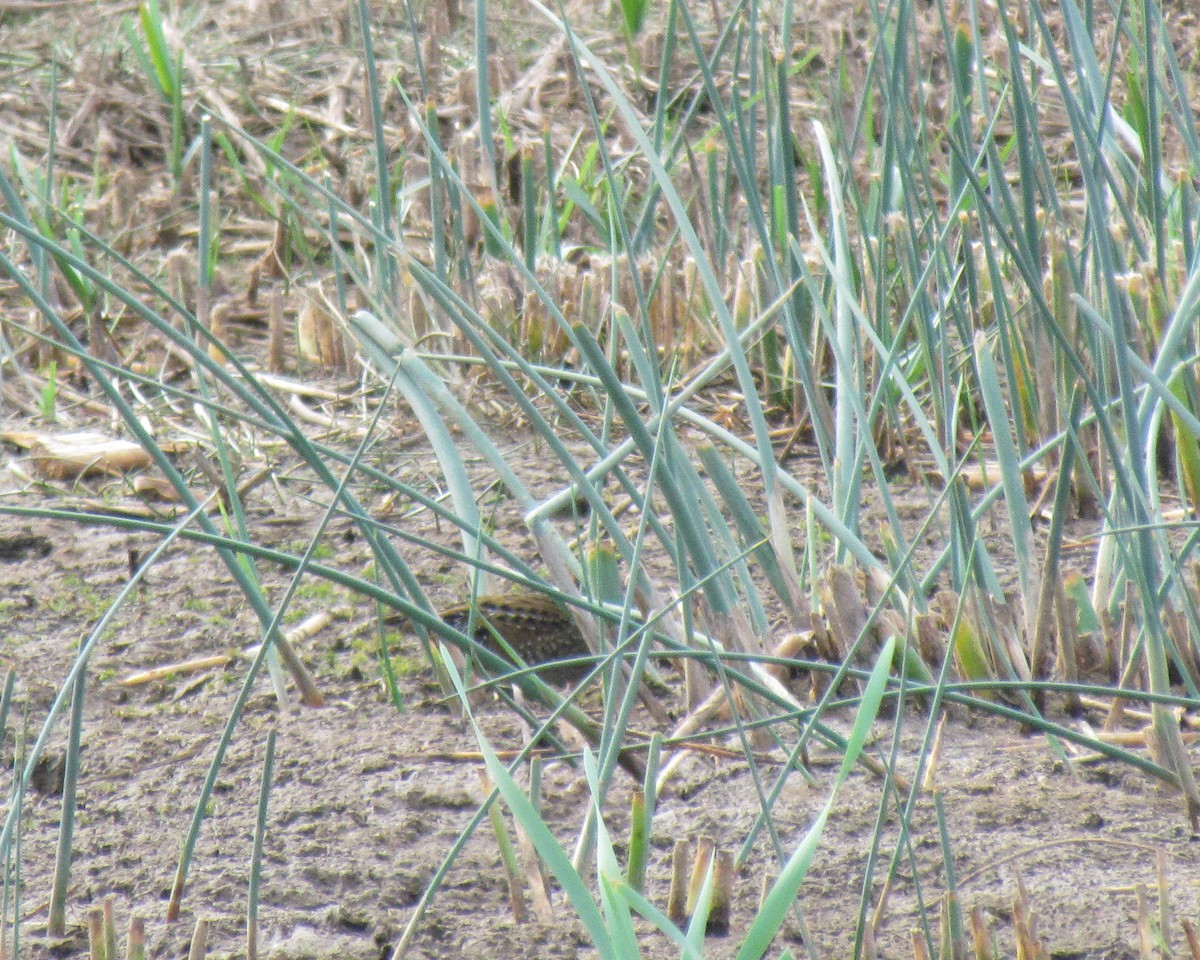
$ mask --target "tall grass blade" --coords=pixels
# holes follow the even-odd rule
[[[247,901],[246,960],[257,960],[259,936],[259,908],[262,861],[267,825],[268,804],[272,785],[276,742],[276,730],[268,730],[265,746],[259,796],[256,814],[253,848],[250,862]]]
[[[896,641],[893,636],[883,645],[866,685],[834,784],[825,804],[784,866],[779,877],[770,889],[737,954],[738,960],[759,960],[767,951],[804,882],[837,796],[861,754],[881,704],[889,679]]]

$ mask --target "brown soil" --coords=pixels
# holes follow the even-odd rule
[[[147,922],[150,957],[183,956],[196,918],[211,918],[210,948],[216,955],[241,955],[253,819],[267,731],[279,733],[262,886],[263,952],[277,958],[387,958],[434,872],[479,805],[481,767],[469,727],[446,705],[412,637],[392,637],[403,706],[390,703],[379,680],[373,612],[343,591],[301,590],[296,617],[332,609],[334,621],[299,646],[329,704],[320,710],[278,705],[262,676],[233,742],[201,833],[179,922],[165,922],[166,900],[195,801],[259,633],[227,571],[211,553],[181,540],[159,564],[104,637],[90,663],[68,939],[52,942],[43,935],[58,821],[64,735],[57,736],[27,803],[22,828],[22,937],[27,956],[83,956],[85,911],[112,895],[119,920],[139,912]],[[935,796],[945,817],[962,907],[979,910],[1011,956],[1014,896],[1023,881],[1052,956],[1102,958],[1139,957],[1138,901],[1158,883],[1156,856],[1163,854],[1174,916],[1194,914],[1200,854],[1178,800],[1126,767],[1107,762],[1062,763],[1045,739],[964,711],[951,714],[932,786],[917,803],[880,928],[879,956],[908,957],[922,901],[933,918],[945,889]],[[159,275],[195,220],[192,205],[172,196],[165,175],[163,111],[144,78],[113,54],[114,22],[133,7],[110,2],[33,12],[0,0],[0,30],[9,85],[0,85],[1,136],[38,164],[45,149],[46,61],[59,59],[60,161],[82,183],[97,160],[131,184],[132,213],[111,192],[95,202],[96,216],[138,223],[126,251]],[[38,729],[80,645],[130,573],[130,550],[151,550],[154,541],[105,526],[79,526],[0,514],[0,641],[19,686],[6,757]],[[335,81],[358,97],[362,77],[344,72],[351,28],[316,4],[261,3],[205,7],[188,23],[195,56],[227,101],[242,87],[276,93],[284,104],[325,107]],[[483,828],[468,841],[420,928],[412,956],[528,958],[595,956],[568,906],[556,901],[557,922],[512,921],[495,842]],[[801,901],[805,931],[792,924],[776,947],[823,958],[849,955],[881,794],[881,781],[860,769],[840,796]],[[745,761],[692,757],[658,803],[647,893],[665,907],[673,843],[709,834],[735,853],[755,825],[760,796]],[[780,850],[760,836],[736,878],[731,936],[711,942],[708,956],[732,956],[755,910],[762,883],[802,837],[833,784],[832,758],[813,753],[811,780],[792,772],[772,812]],[[269,545],[303,545],[320,515],[299,484],[259,487],[247,501],[254,538]],[[246,305],[247,274],[270,243],[272,223],[251,218],[243,199],[235,220],[245,232],[243,260],[223,281],[246,351],[261,353],[260,308]],[[543,789],[546,816],[568,849],[577,833],[586,792],[581,771],[561,761],[548,766]],[[60,493],[23,483],[9,472],[0,490],[5,506],[64,506],[88,497],[130,502],[122,485],[97,481]],[[869,21],[833,0],[806,8],[805,36],[833,66],[840,45],[864,43],[838,24]],[[360,102],[343,118],[356,132],[327,150],[344,196],[362,189],[367,121]],[[384,72],[412,80],[402,10],[376,10]],[[464,571],[433,554],[410,560],[433,598],[460,600]],[[129,687],[121,681],[136,671],[226,652],[239,654],[226,666]],[[348,525],[335,520],[327,562],[361,573],[372,556]],[[520,426],[504,423],[513,458],[536,491],[554,489]],[[522,14],[496,27],[514,52],[513,74],[533,58],[539,29]],[[478,706],[485,729],[498,748],[521,743],[518,723],[498,703],[486,699]],[[897,769],[909,774],[929,721],[915,706],[903,712]],[[398,439],[387,467],[433,489],[421,445]],[[9,382],[0,406],[6,429],[31,427],[29,396]],[[536,555],[518,516],[496,510],[498,535],[517,555]],[[610,828],[617,839],[627,835],[628,779],[619,779],[609,798]],[[405,514],[406,531],[449,544],[454,538],[425,511]],[[899,840],[895,799],[887,801],[881,858],[885,864]],[[462,36],[445,50],[443,89],[453,88]],[[646,927],[645,956],[676,956],[678,950]],[[402,103],[389,103],[389,135],[407,139]],[[259,104],[265,116],[255,133],[276,129],[287,110]],[[30,470],[23,453],[5,446],[0,464]],[[277,597],[287,580],[264,565],[262,575]],[[892,725],[881,720],[876,751],[888,751]],[[817,490],[823,485],[811,466],[790,464]],[[779,770],[767,762],[756,771],[769,787]],[[1049,716],[1068,725],[1074,721],[1052,702]],[[1180,944],[1178,919],[1170,920],[1169,938]],[[17,301],[1,287],[0,307]],[[76,425],[96,419],[76,411]]]
[[[196,916],[213,919],[211,942],[219,955],[237,953],[242,939],[250,842],[266,731],[279,731],[263,872],[262,913],[265,943],[272,956],[386,956],[438,865],[479,804],[481,762],[460,756],[476,749],[468,727],[444,705],[411,637],[394,649],[397,664],[419,665],[401,678],[404,707],[389,704],[371,656],[373,620],[366,606],[341,593],[298,600],[298,616],[333,607],[340,615],[301,648],[329,702],[325,709],[278,708],[263,677],[230,750],[201,836],[180,922],[164,922],[165,904],[183,836],[247,661],[130,688],[121,679],[141,669],[239,649],[255,640],[257,628],[225,571],[208,552],[187,545],[171,550],[123,612],[92,657],[71,894],[72,918],[112,894],[120,918],[135,910],[147,918],[151,957],[182,955]],[[932,790],[919,800],[881,929],[882,956],[902,956],[917,920],[917,896],[934,905],[945,890],[932,796],[943,804],[963,906],[980,909],[999,936],[1009,931],[1017,882],[1026,883],[1045,942],[1060,956],[1136,957],[1138,891],[1155,887],[1157,852],[1165,853],[1174,909],[1189,912],[1193,895],[1184,883],[1200,863],[1179,802],[1119,764],[1061,764],[1044,739],[961,711],[950,718]],[[0,516],[0,596],[6,597],[5,655],[19,679],[18,700],[36,730],[90,626],[128,576],[128,534]],[[467,843],[414,942],[415,956],[567,957],[592,955],[578,923],[513,923],[494,841],[485,828]],[[840,797],[801,902],[810,945],[821,956],[842,956],[850,950],[862,879],[880,804],[880,780],[859,771]],[[690,759],[658,805],[648,886],[650,897],[665,906],[674,841],[711,835],[734,853],[749,834],[760,807],[745,761]],[[42,939],[59,808],[53,758],[27,801],[23,858],[25,941],[70,956],[85,952],[82,928],[65,944]],[[784,855],[793,848],[828,795],[835,757],[812,755],[813,783],[793,772],[772,811]],[[763,878],[774,876],[779,862],[761,837],[736,879],[732,936],[713,942],[710,956],[731,956],[753,913]],[[547,816],[569,850],[587,794],[581,771],[559,762],[548,767],[543,791]],[[284,512],[259,502],[252,517],[265,543],[295,544],[311,523],[295,501]],[[520,729],[498,703],[479,707],[486,731],[499,748],[521,743]],[[915,707],[904,714],[898,771],[911,774],[927,720]],[[617,839],[627,834],[628,782],[622,778],[610,796],[610,828]],[[369,558],[365,546],[338,533],[336,564],[359,569]],[[893,800],[882,847],[885,862],[898,840]],[[674,955],[664,937],[646,933],[647,956]],[[881,721],[877,749],[887,751],[892,733]],[[779,770],[767,763],[757,773],[770,785]],[[62,737],[50,751],[61,768]]]

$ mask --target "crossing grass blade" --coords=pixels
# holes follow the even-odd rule
[[[890,639],[882,648],[863,692],[839,767],[838,773],[828,799],[783,867],[779,877],[771,887],[737,954],[738,960],[758,960],[765,954],[792,907],[804,882],[840,789],[844,784],[864,747],[876,718],[890,678],[896,640]]]

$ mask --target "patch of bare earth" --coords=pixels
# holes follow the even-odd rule
[[[337,617],[300,647],[329,702],[325,708],[279,707],[262,677],[228,755],[200,838],[180,922],[165,923],[165,901],[190,816],[248,660],[130,687],[122,679],[145,669],[208,655],[237,654],[257,638],[256,626],[223,567],[206,551],[182,543],[160,563],[102,641],[91,663],[71,899],[73,917],[111,894],[121,918],[136,910],[147,919],[151,957],[181,955],[197,916],[214,920],[210,941],[219,956],[241,950],[250,844],[266,731],[278,731],[278,753],[263,869],[262,909],[265,943],[274,956],[386,956],[439,864],[478,806],[481,787],[469,729],[443,704],[426,668],[401,671],[402,708],[387,701],[373,658],[373,615],[366,605],[343,593],[299,594],[297,617],[332,608]],[[882,956],[906,956],[919,900],[933,905],[946,890],[933,798],[938,796],[948,824],[961,904],[980,910],[1001,936],[1009,929],[1017,882],[1030,891],[1043,940],[1062,956],[1135,957],[1138,892],[1156,884],[1156,855],[1165,855],[1177,910],[1190,910],[1192,895],[1185,881],[1200,865],[1200,850],[1187,830],[1179,801],[1118,764],[1061,764],[1045,740],[967,713],[951,713],[934,779],[917,805],[880,929]],[[17,672],[19,710],[38,726],[90,626],[128,576],[129,549],[146,543],[109,529],[0,517],[0,596],[5,598],[4,662]],[[484,829],[468,842],[414,942],[414,956],[594,956],[576,921],[513,923],[494,841]],[[880,781],[864,770],[855,774],[836,807],[801,904],[806,930],[791,927],[788,938],[798,950],[804,937],[822,957],[848,952],[879,803]],[[749,836],[760,807],[744,761],[689,759],[658,806],[648,884],[651,899],[665,905],[674,841],[709,835],[734,850]],[[63,753],[59,741],[28,805],[23,841],[25,943],[35,954],[81,955],[86,949],[81,929],[65,944],[38,937],[49,889],[59,805],[53,759]],[[791,772],[773,811],[781,850],[791,851],[826,798],[835,757],[813,753],[812,780]],[[762,834],[736,877],[732,937],[713,943],[711,956],[729,956],[754,912],[763,878],[774,877],[779,862]],[[542,790],[548,819],[569,848],[580,825],[586,792],[581,772],[557,762],[548,769]],[[264,543],[292,544],[310,529],[314,513],[299,500],[274,505],[253,496],[251,518]],[[498,747],[517,746],[522,732],[503,708],[482,702],[484,726]],[[911,707],[904,716],[898,770],[909,777],[927,718]],[[370,559],[361,543],[341,527],[330,538],[336,565],[353,571]],[[610,797],[613,834],[627,835],[628,782],[622,781]],[[396,664],[421,664],[415,640],[401,636],[391,650]],[[884,858],[898,841],[895,799],[885,810]],[[675,955],[665,939],[646,930],[646,956]],[[422,573],[431,582],[447,581],[447,572],[431,561]],[[757,771],[769,784],[780,770],[768,762]],[[881,722],[878,749],[886,750],[891,734]],[[515,516],[502,529],[523,540]],[[278,574],[264,567],[266,582],[281,584]]]

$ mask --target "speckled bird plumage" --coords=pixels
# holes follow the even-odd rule
[[[546,595],[530,593],[480,595],[474,603],[475,617],[472,639],[504,658],[506,654],[496,641],[493,632],[502,636],[507,644],[530,666],[552,664],[557,661],[590,656],[590,650],[569,613]],[[538,672],[543,679],[555,683],[576,681],[584,676],[589,668],[587,663],[546,667]],[[459,604],[441,611],[440,615],[444,622],[462,632],[466,632],[471,621],[472,604]]]

